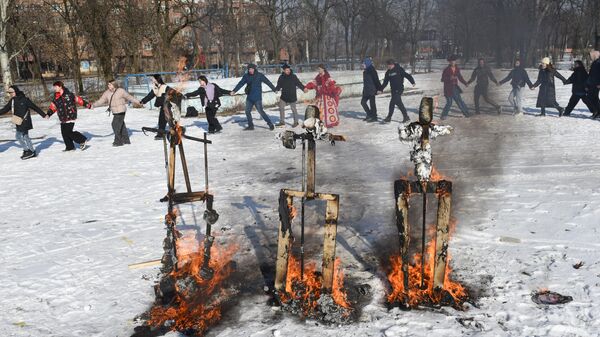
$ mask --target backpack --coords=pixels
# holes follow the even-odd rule
[[[186,113],[185,118],[196,117],[198,117],[198,111],[195,107],[191,106],[190,105],[187,109]]]

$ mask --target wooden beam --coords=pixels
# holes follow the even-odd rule
[[[139,269],[156,266],[161,264],[161,259],[155,259],[157,260],[152,260],[136,263],[127,265],[130,270],[136,269]]]
[[[435,251],[433,288],[436,289],[442,289],[444,286],[445,273],[447,265],[447,256],[449,233],[449,226],[451,210],[451,193],[440,193],[438,201],[437,223],[436,236],[436,242]]]
[[[286,280],[288,264],[289,254],[292,243],[292,234],[291,225],[286,227],[284,223],[280,221],[278,232],[278,246],[276,262],[276,273],[274,283],[275,291],[285,291]],[[288,213],[293,204],[293,195],[280,194],[280,198],[285,197],[288,207]]]
[[[333,284],[336,249],[336,244],[337,228],[339,209],[339,195],[329,194],[330,199],[327,200],[326,215],[324,231],[323,263],[322,268],[323,281],[322,282],[322,287],[324,291],[331,293]]]

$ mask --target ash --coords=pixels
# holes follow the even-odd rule
[[[415,165],[415,174],[419,181],[429,181],[431,176],[432,166],[432,152],[429,142],[422,143],[423,127],[420,123],[413,123],[409,124],[406,124],[399,127],[399,138],[402,143],[411,143],[413,147],[410,153],[410,159]],[[439,126],[434,124],[430,124],[429,133],[429,139],[434,139],[440,136],[450,134],[453,129],[451,126]]]
[[[314,319],[325,324],[351,324],[355,319],[355,310],[351,308],[345,308],[337,304],[331,295],[327,294],[322,294],[317,298],[310,298],[318,304],[314,308],[307,312],[305,310],[306,304],[302,298],[295,298],[286,302],[282,302],[282,309],[295,315],[301,316],[308,319]]]

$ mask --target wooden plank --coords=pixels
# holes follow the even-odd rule
[[[181,159],[185,182],[188,194],[189,193],[193,192],[192,191],[191,185],[188,168],[183,146],[183,143],[179,143],[178,146]]]
[[[175,149],[175,145],[171,144],[169,151],[169,160],[168,165],[169,163],[168,178],[168,185],[169,191],[168,191],[170,198],[173,193],[174,193],[175,189],[174,187],[175,183],[175,154],[176,156]]]
[[[313,193],[312,195],[308,195],[308,192],[306,196],[309,199],[317,199],[327,201],[332,201],[336,199],[336,196],[332,194],[320,193]],[[291,196],[298,198],[302,198],[305,194],[305,192],[285,189],[285,193]]]
[[[322,287],[325,292],[331,293],[333,284],[336,249],[336,244],[337,226],[339,210],[339,196],[331,194],[326,207],[326,215],[324,231],[323,263],[322,268]]]
[[[128,268],[131,270],[135,269],[139,269],[156,266],[161,264],[161,259],[158,259],[154,260],[147,261],[131,264],[128,265]]]
[[[316,177],[316,145],[314,139],[311,138],[307,140],[308,144],[307,153],[307,196],[311,196],[315,193]]]
[[[173,197],[173,202],[177,204],[181,203],[199,201],[203,201],[207,199],[208,198],[208,194],[207,194],[203,191],[197,191],[199,192],[183,193],[177,193],[173,194],[172,199]]]
[[[278,232],[278,246],[276,262],[276,273],[274,283],[275,291],[285,291],[286,280],[288,264],[289,254],[292,243],[292,233],[291,226],[284,228],[284,224],[280,221]],[[288,210],[293,206],[293,196],[289,195],[285,195],[288,206]],[[282,198],[283,194],[279,197]]]
[[[447,265],[447,254],[449,234],[449,227],[451,208],[451,193],[443,193],[439,195],[437,218],[436,241],[435,252],[434,269],[433,274],[434,276],[433,289],[442,289],[444,285],[445,272]]]
[[[396,224],[398,229],[399,237],[400,254],[402,259],[402,263],[403,281],[405,294],[408,294],[409,286],[409,274],[408,270],[409,262],[410,229],[408,218],[408,213],[409,193],[406,191],[397,196]]]

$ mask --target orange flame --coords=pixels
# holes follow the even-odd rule
[[[430,180],[435,182],[437,181],[444,180],[448,180],[448,178],[444,175],[439,172],[435,167],[432,167],[432,171],[430,176]]]
[[[320,273],[317,272],[316,263],[313,261],[305,264],[304,279],[301,279],[301,269],[300,262],[294,255],[290,255],[289,258],[286,282],[285,293],[281,294],[281,300],[285,303],[294,300],[300,301],[302,308],[303,314],[308,317],[312,316],[318,309],[318,300],[322,293],[322,281]],[[347,295],[343,286],[344,280],[344,275],[340,267],[340,259],[336,258],[334,265],[334,278],[332,292],[332,298],[337,305],[344,308],[350,309],[351,307],[347,299]]]
[[[391,268],[388,277],[392,290],[387,297],[388,303],[402,303],[414,308],[420,304],[441,304],[442,300],[443,291],[445,291],[452,297],[455,307],[458,307],[468,299],[468,294],[465,288],[461,284],[456,282],[451,279],[451,269],[448,264],[451,258],[449,251],[447,254],[447,262],[443,287],[443,290],[433,288],[434,275],[435,239],[431,239],[426,246],[426,254],[425,258],[419,253],[415,254],[413,258],[413,263],[408,266],[409,281],[408,290],[404,288],[404,276],[402,268],[402,258],[399,254],[390,257]],[[424,274],[424,287],[421,289],[421,269],[422,263],[425,263]],[[449,232],[452,233],[456,223],[453,218],[451,222]]]
[[[231,295],[221,287],[233,271],[230,263],[237,247],[231,245],[226,247],[218,247],[214,244],[211,248],[211,258],[209,265],[214,271],[213,279],[207,280],[203,279],[199,274],[204,258],[202,251],[203,244],[198,244],[194,234],[186,234],[177,240],[178,269],[170,274],[173,279],[191,281],[195,284],[195,288],[182,289],[182,285],[177,282],[175,287],[177,292],[174,301],[167,306],[155,305],[150,311],[150,318],[146,324],[157,326],[164,326],[169,321],[169,328],[174,331],[183,331],[191,329],[201,334],[221,319],[221,306]]]

